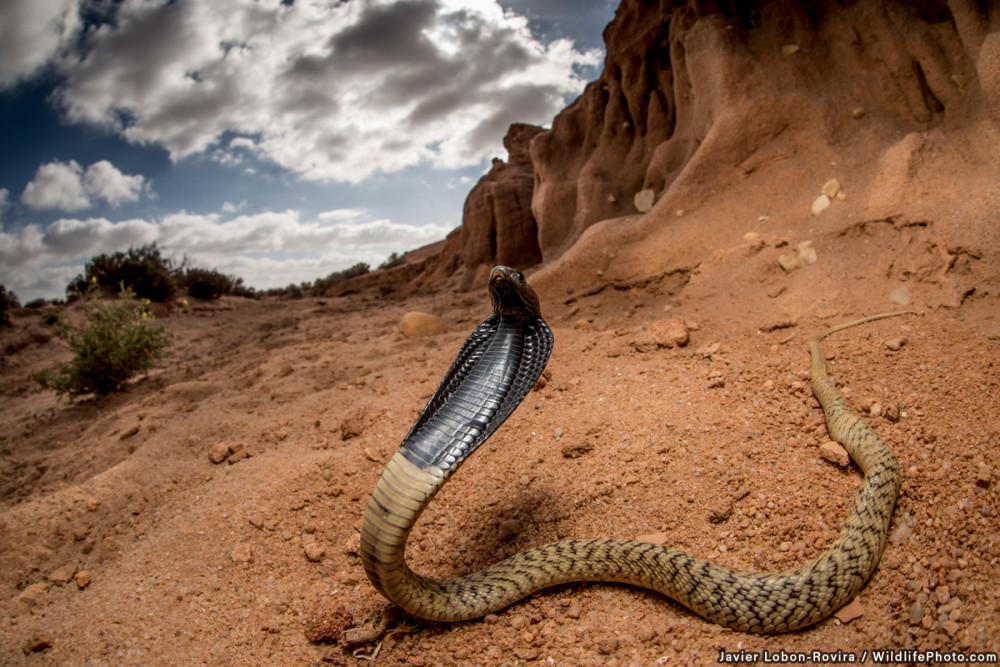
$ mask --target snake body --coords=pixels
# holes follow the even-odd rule
[[[459,465],[506,419],[533,386],[548,360],[554,338],[540,314],[539,299],[518,271],[498,266],[491,274],[489,289],[495,312],[471,333],[444,379],[380,477],[366,509],[361,535],[361,560],[371,582],[384,597],[415,616],[437,621],[463,621],[497,611],[540,589],[559,584],[582,581],[620,582],[661,592],[716,624],[747,632],[776,633],[806,627],[830,615],[855,596],[875,569],[883,550],[901,477],[895,456],[869,425],[854,413],[827,376],[820,339],[843,328],[902,313],[888,313],[841,324],[814,335],[809,342],[812,390],[822,406],[831,438],[842,443],[865,474],[841,533],[828,549],[804,565],[778,572],[747,572],[721,566],[669,547],[623,539],[579,539],[554,543],[527,550],[473,574],[439,581],[415,573],[405,564],[404,551],[409,533],[423,510]]]

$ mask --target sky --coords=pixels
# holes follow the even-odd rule
[[[614,16],[615,0],[2,0],[0,14],[0,282],[25,302],[38,298],[59,298],[90,257],[155,242],[166,256],[242,278],[257,290],[311,281],[363,261],[374,268],[390,255],[437,241],[459,225],[466,195],[496,157],[507,158],[501,139],[513,121],[545,125],[598,77],[604,56],[601,31]]]

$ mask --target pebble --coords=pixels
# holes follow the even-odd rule
[[[48,576],[48,580],[53,583],[59,585],[64,585],[72,580],[77,571],[77,567],[74,565],[65,565],[51,572]]]
[[[443,321],[438,317],[428,313],[416,311],[412,311],[405,314],[400,320],[399,325],[402,332],[405,337],[410,338],[421,337],[440,334],[447,332],[447,328]]]
[[[535,661],[539,656],[539,650],[531,647],[516,647],[513,651],[514,653],[519,659],[527,661]]]
[[[830,179],[821,187],[821,193],[831,199],[837,197],[841,190],[841,183],[836,179]]]
[[[579,619],[581,615],[582,611],[580,603],[576,600],[572,600],[566,610],[566,617],[573,619]]]
[[[811,206],[812,215],[817,216],[829,207],[831,203],[831,198],[824,194],[820,194],[814,201]]]
[[[820,447],[820,456],[824,459],[845,468],[850,462],[850,457],[848,453],[841,444],[834,441],[829,441],[824,443]]]
[[[663,348],[684,347],[689,341],[689,334],[688,329],[683,319],[679,318],[665,318],[652,323],[648,327],[648,332],[656,345]]]
[[[235,563],[248,563],[253,562],[253,554],[251,545],[243,543],[233,547],[230,553],[231,560]]]
[[[86,589],[92,582],[92,575],[87,570],[80,570],[74,576],[74,580],[79,589]]]
[[[32,634],[22,645],[22,649],[25,654],[40,652],[50,648],[54,645],[54,639],[46,633],[38,631]]]
[[[859,120],[863,118],[866,114],[865,110],[861,107],[856,107],[852,112],[852,116],[855,120]]]
[[[119,436],[119,440],[124,440],[135,435],[139,432],[140,426],[136,424],[121,432]]]
[[[899,337],[888,340],[885,344],[887,348],[891,351],[897,351],[901,349],[909,340],[905,337]]]
[[[516,519],[509,519],[502,522],[500,526],[501,530],[507,535],[512,536],[517,536],[521,531],[521,522]]]
[[[912,293],[905,287],[901,287],[892,291],[889,296],[889,299],[892,303],[905,306],[912,302]]]
[[[924,616],[924,612],[922,607],[919,602],[914,602],[911,606],[909,612],[909,620],[912,625],[916,625],[920,623]]]
[[[226,460],[229,455],[229,446],[225,443],[217,443],[212,446],[208,453],[209,460],[214,464],[219,464]]]
[[[19,594],[16,600],[16,608],[22,611],[34,608],[45,602],[48,596],[49,588],[49,584],[43,582],[39,582],[28,586]]]
[[[652,189],[644,189],[636,193],[634,197],[634,204],[637,210],[641,213],[645,213],[651,209],[655,201],[655,191]]]
[[[843,623],[847,623],[864,615],[865,613],[865,609],[858,599],[854,597],[854,599],[835,613],[835,617]]]
[[[326,554],[325,548],[321,545],[315,542],[310,542],[305,544],[303,548],[308,561],[313,562],[320,562]]]
[[[912,529],[907,523],[900,523],[890,536],[890,540],[894,545],[908,541],[912,537],[913,533]]]
[[[782,47],[781,51],[783,56],[790,56],[795,54],[800,50],[800,46],[795,44],[787,44]]]

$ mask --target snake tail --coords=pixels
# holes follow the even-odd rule
[[[428,620],[452,622],[473,619],[499,610],[542,588],[570,582],[595,581],[624,583],[660,592],[716,624],[747,632],[774,633],[795,630],[823,620],[855,596],[875,570],[883,551],[900,482],[899,466],[891,450],[865,421],[855,414],[827,376],[820,340],[838,330],[902,313],[888,313],[832,327],[810,338],[812,390],[822,406],[831,437],[843,444],[865,475],[838,538],[822,553],[807,563],[779,572],[746,572],[723,566],[666,546],[623,539],[579,539],[553,543],[526,550],[478,572],[440,581],[413,572],[405,562],[406,541],[419,516],[455,470],[510,415],[537,380],[552,350],[553,336],[541,316],[538,298],[519,272],[499,266],[491,273],[489,289],[495,312],[472,332],[443,380],[379,479],[366,509],[361,534],[361,561],[371,582],[382,595],[411,614]]]

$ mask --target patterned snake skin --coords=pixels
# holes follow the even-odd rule
[[[518,271],[498,266],[491,274],[489,288],[495,312],[471,333],[444,379],[381,476],[367,506],[361,536],[361,557],[366,573],[377,590],[389,600],[414,615],[436,621],[459,621],[479,617],[503,608],[537,590],[562,583],[582,581],[620,582],[659,591],[711,621],[743,632],[774,633],[795,630],[826,618],[855,596],[873,572],[882,553],[900,481],[899,467],[893,453],[864,420],[855,415],[827,377],[820,340],[835,331],[899,313],[887,313],[836,326],[815,335],[809,342],[812,388],[823,409],[831,437],[844,445],[865,474],[842,531],[831,547],[810,562],[779,572],[744,572],[721,566],[671,548],[638,541],[615,539],[584,539],[559,542],[530,549],[473,574],[446,580],[427,579],[413,572],[404,561],[405,541],[421,512],[460,464],[510,415],[537,380],[551,353],[553,337],[541,316],[538,298]]]

